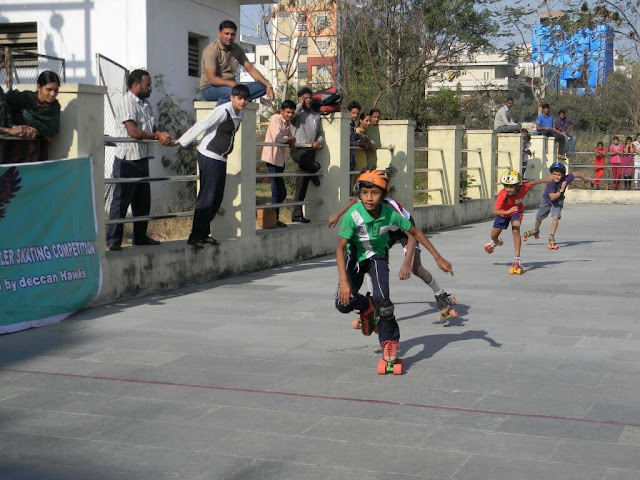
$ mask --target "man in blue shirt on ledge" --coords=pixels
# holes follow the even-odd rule
[[[542,106],[542,113],[537,118],[535,127],[537,135],[543,135],[555,138],[558,144],[558,150],[557,159],[566,159],[564,155],[565,149],[565,138],[564,134],[556,129],[554,123],[554,117],[550,113],[550,107],[548,103],[544,103]]]

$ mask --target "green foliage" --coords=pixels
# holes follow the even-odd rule
[[[465,203],[463,202],[467,201],[472,199],[468,196],[468,188],[475,182],[475,178],[469,175],[465,175],[461,172],[460,178],[460,182],[459,199],[460,203]]]
[[[191,127],[195,122],[195,116],[193,112],[185,110],[180,105],[186,100],[182,98],[175,98],[166,91],[165,87],[164,74],[154,76],[154,88],[162,93],[163,97],[157,104],[158,117],[157,126],[160,131],[165,131],[170,134],[172,139],[177,139]],[[196,174],[196,162],[197,154],[195,148],[179,148],[175,153],[174,158],[168,160],[172,170],[178,175],[191,175]],[[192,201],[196,198],[196,192],[195,181],[184,183],[185,188],[181,191],[180,196],[183,200]],[[167,159],[163,156],[163,164]]]
[[[426,119],[427,125],[449,125],[464,124],[465,119],[463,113],[462,102],[458,94],[449,89],[444,88],[436,93],[427,97],[427,105],[428,113]]]
[[[426,78],[432,70],[443,63],[455,62],[456,58],[463,53],[472,53],[489,46],[489,39],[496,30],[491,14],[486,7],[490,2],[479,3],[472,0],[416,0],[409,2],[398,0],[364,0],[356,5],[349,2],[344,2],[339,33],[340,63],[340,82],[347,103],[351,100],[357,100],[367,109],[375,106],[381,109],[388,118],[414,118],[421,127],[428,119],[428,107],[424,89]]]

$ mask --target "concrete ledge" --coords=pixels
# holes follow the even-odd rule
[[[159,246],[143,246],[126,248],[119,252],[107,252],[103,264],[103,286],[99,297],[92,302],[91,306],[196,284],[275,267],[336,252],[337,231],[319,223],[315,225],[290,225],[287,229],[267,230],[257,230],[255,237],[221,240],[219,246],[209,246],[197,251],[183,240],[166,242]]]
[[[640,205],[640,191],[610,190],[579,190],[570,188],[565,200],[565,204],[569,203],[574,204],[613,204],[636,205]]]
[[[230,239],[220,239],[220,246],[208,246],[202,250],[196,251],[183,240],[166,242],[159,246],[143,246],[126,248],[119,252],[106,252],[103,264],[103,275],[104,281],[100,295],[89,306],[94,306],[120,300],[217,280],[333,254],[337,245],[338,230],[328,228],[324,222],[315,224],[291,225],[287,229],[257,230],[256,235]],[[431,205],[414,208],[413,213],[417,226],[427,233],[492,218],[494,199],[486,200],[472,200],[456,205]],[[526,208],[537,208],[542,194],[534,191],[526,197]]]

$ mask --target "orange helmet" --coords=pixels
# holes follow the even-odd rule
[[[361,183],[367,183],[372,184],[380,188],[383,192],[388,193],[389,191],[389,178],[385,171],[379,170],[370,169],[365,171],[358,177],[357,183],[358,191]]]

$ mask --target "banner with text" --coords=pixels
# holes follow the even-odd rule
[[[92,300],[100,290],[102,274],[96,246],[97,224],[91,158],[80,158],[46,162],[0,165],[0,335],[60,321]]]

